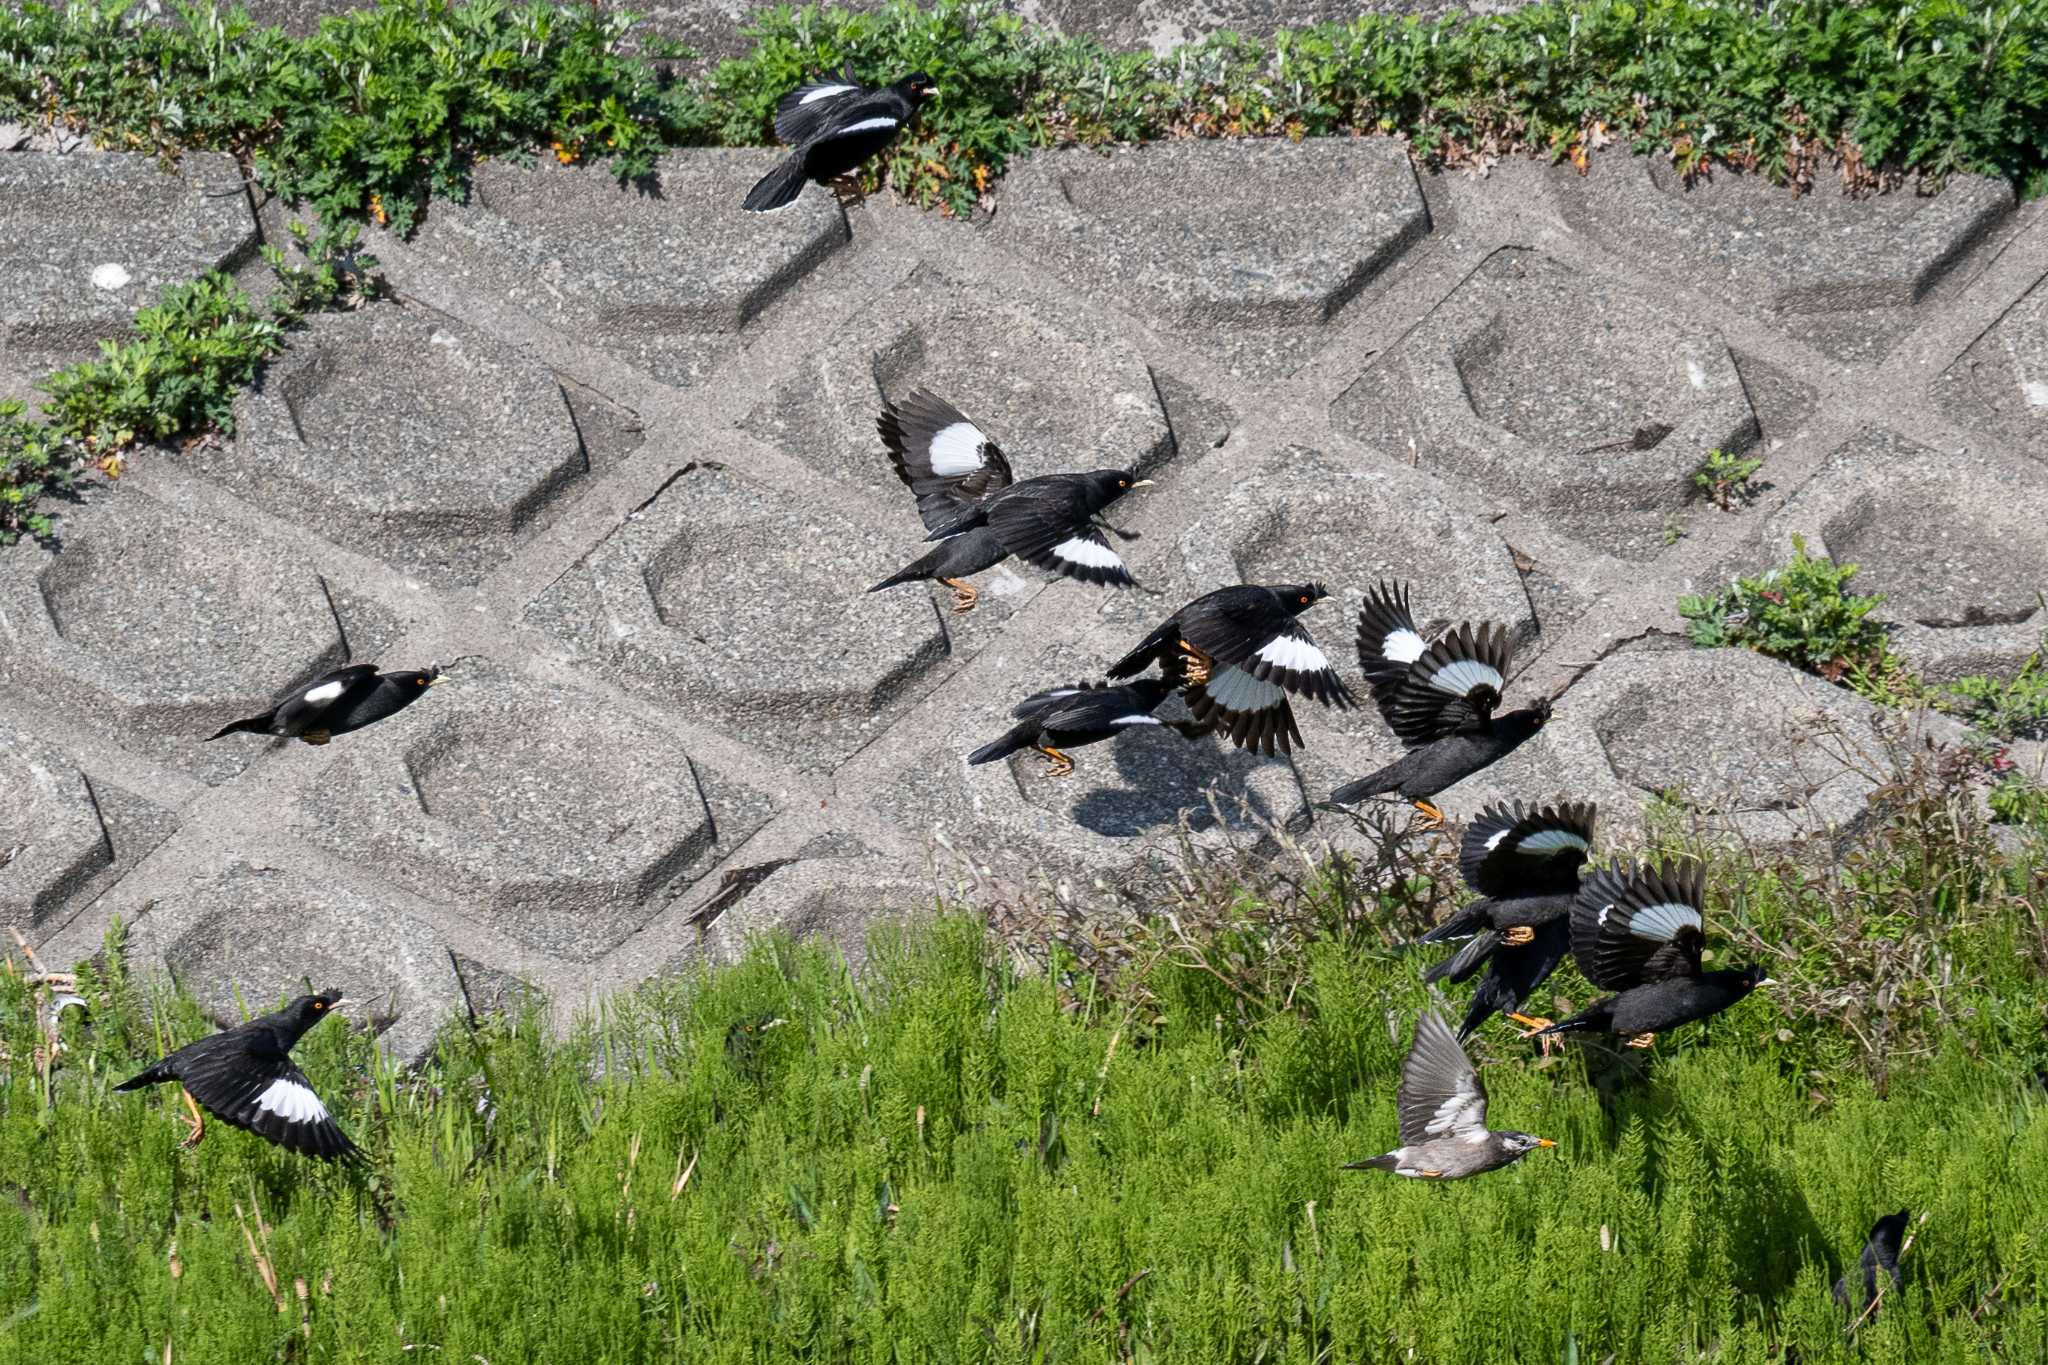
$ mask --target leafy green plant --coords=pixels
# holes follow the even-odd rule
[[[316,234],[297,222],[290,224],[292,256],[276,246],[262,249],[277,284],[263,309],[228,277],[217,273],[165,289],[157,303],[136,313],[133,340],[101,342],[99,359],[67,367],[44,380],[41,420],[31,420],[21,400],[0,401],[0,545],[26,534],[44,536],[52,530],[49,514],[37,509],[46,496],[72,487],[83,470],[93,466],[109,477],[119,477],[129,452],[140,443],[189,440],[232,430],[234,401],[264,363],[284,347],[286,335],[313,311],[356,306],[379,293],[376,259],[360,251],[360,229],[352,224]]]
[[[2027,826],[2038,829],[2048,829],[2048,788],[2017,773],[2008,773],[1989,791],[1987,799],[1995,820],[2001,823]]]
[[[1698,647],[1743,646],[1787,661],[1834,682],[1862,683],[1858,691],[1897,686],[1899,665],[1889,649],[1885,627],[1871,615],[1884,600],[1883,595],[1857,595],[1846,590],[1859,567],[1807,556],[1803,537],[1795,536],[1793,561],[1755,576],[1743,577],[1714,595],[1686,595],[1679,600],[1679,613],[1688,623],[1691,642]]]
[[[1962,711],[1976,728],[2003,739],[2048,739],[2048,668],[2040,651],[2035,652],[2010,680],[1977,675],[1960,679],[1948,688],[1952,706]]]
[[[1762,458],[1732,454],[1716,446],[1709,452],[1693,477],[1694,486],[1723,511],[1731,511],[1754,500],[1758,492],[1751,480],[1763,464]]]

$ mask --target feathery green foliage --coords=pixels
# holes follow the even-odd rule
[[[1414,959],[1360,940],[1305,943],[1272,993],[1248,1000],[1187,942],[1106,991],[1061,970],[1016,977],[979,923],[954,916],[877,942],[862,979],[819,950],[769,943],[737,966],[629,995],[558,1043],[534,1016],[451,1030],[430,1063],[410,1074],[379,1058],[366,1037],[329,1025],[300,1045],[303,1066],[375,1161],[366,1175],[317,1166],[218,1126],[195,1153],[180,1153],[175,1091],[117,1096],[110,1084],[208,1026],[187,999],[147,999],[114,952],[81,982],[93,1019],[70,1012],[46,1105],[32,1001],[18,977],[0,978],[0,1162],[15,1195],[0,1201],[0,1355],[34,1361],[453,1359],[1392,1361],[1775,1360],[1790,1345],[1806,1360],[2039,1360],[2048,1338],[2048,1103],[2034,1074],[2048,1059],[2041,854],[1943,835],[1940,791],[1925,809],[1897,802],[1868,858],[1816,881],[1725,854],[1710,917],[1720,951],[1814,955],[1853,913],[1889,968],[1755,997],[1715,1021],[1664,1037],[1651,1058],[1586,1044],[1548,1066],[1498,1022],[1473,1043],[1498,1121],[1560,1141],[1506,1171],[1444,1188],[1336,1168],[1393,1143],[1395,1078],[1422,993]],[[1828,1293],[1878,1214],[1904,1206],[1920,1216],[1904,1289],[1849,1341]],[[1881,1078],[1857,1064],[1855,1038],[1897,1016],[1916,1027]]]

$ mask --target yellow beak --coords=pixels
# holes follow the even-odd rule
[[[1142,479],[1132,483],[1131,488],[1134,489],[1152,485],[1155,481],[1148,479]]]
[[[1544,1138],[1537,1138],[1537,1146],[1544,1148],[1553,1148],[1557,1145],[1555,1141]]]

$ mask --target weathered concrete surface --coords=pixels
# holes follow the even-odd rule
[[[1298,707],[1306,748],[1268,760],[1154,729],[1076,751],[1077,774],[1050,780],[1035,757],[967,767],[1025,694],[1101,672],[1180,602],[1229,581],[1323,580],[1334,594],[1303,620],[1356,686],[1354,611],[1374,580],[1409,578],[1424,621],[1502,620],[1519,642],[1509,705],[1559,693],[1554,723],[1510,759],[1444,794],[1453,817],[1500,796],[1600,799],[1604,837],[1624,846],[1649,802],[1669,799],[1705,825],[1767,842],[1855,830],[1887,740],[1855,696],[1754,655],[1678,649],[1677,597],[1782,559],[1792,534],[1861,564],[1905,655],[1934,677],[2018,667],[2043,628],[2043,333],[2048,216],[1970,181],[1933,200],[1796,198],[1746,182],[1675,188],[1653,167],[1610,154],[1587,176],[1516,161],[1482,178],[1416,175],[1391,143],[1190,145],[1051,157],[1020,167],[981,226],[918,215],[883,194],[846,213],[822,194],[769,221],[735,208],[768,154],[675,154],[653,200],[587,170],[488,168],[473,205],[438,208],[416,242],[375,242],[402,301],[319,322],[244,403],[231,445],[140,457],[125,481],[64,510],[58,543],[0,552],[0,907],[58,959],[90,953],[118,915],[146,955],[228,1009],[332,976],[413,1051],[456,1000],[451,952],[478,1005],[517,1006],[531,986],[566,1010],[641,977],[727,958],[770,927],[859,947],[868,926],[948,900],[1047,891],[1084,910],[1192,846],[1247,852],[1347,836],[1314,802],[1399,751],[1373,712]],[[1093,589],[1013,564],[981,576],[983,605],[957,618],[940,590],[863,591],[922,552],[924,532],[873,431],[880,397],[926,385],[950,397],[1000,440],[1020,474],[1135,463],[1158,481],[1110,510],[1138,590]],[[398,717],[322,748],[206,734],[342,657],[449,667],[449,681]],[[186,260],[245,249],[210,226],[164,232],[161,197],[109,212],[113,237]],[[1723,512],[1691,482],[1714,446],[1762,455],[1756,499]],[[51,253],[0,239],[0,273]],[[0,178],[49,165],[0,151]]]

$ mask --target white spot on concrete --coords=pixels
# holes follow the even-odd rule
[[[110,262],[97,266],[92,272],[91,281],[95,287],[109,291],[121,289],[132,282],[132,274],[118,263]]]

